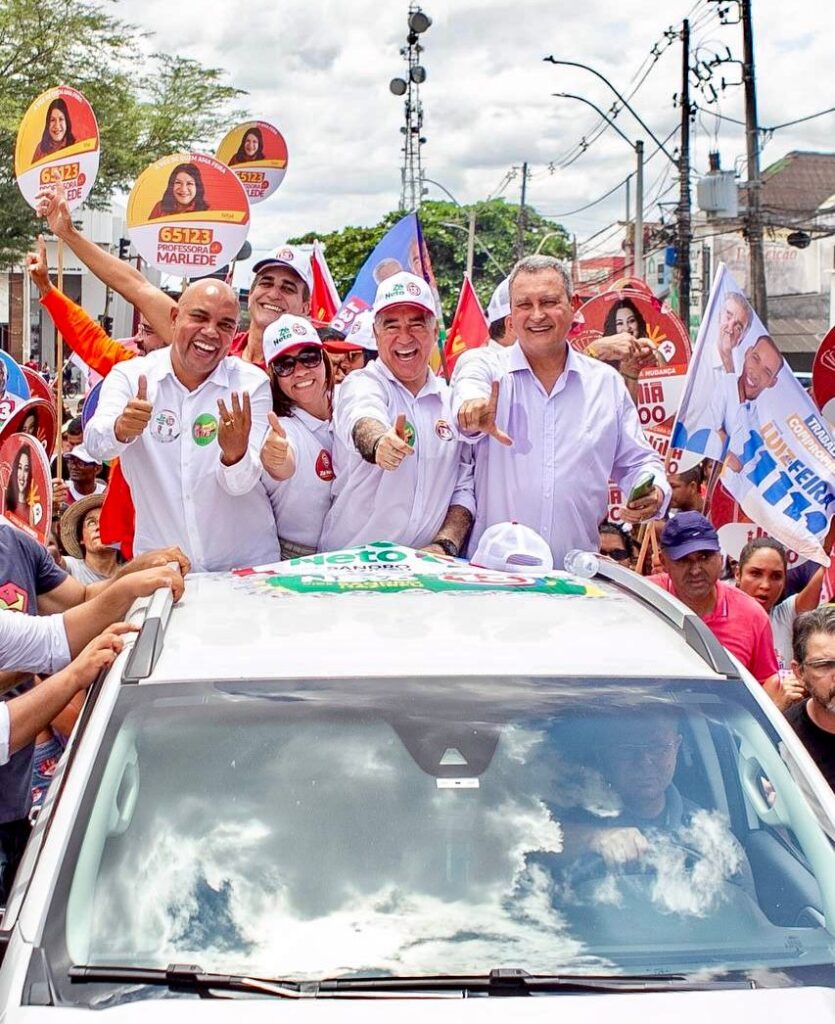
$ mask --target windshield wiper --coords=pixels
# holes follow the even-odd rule
[[[570,993],[613,992],[651,992],[729,989],[749,989],[757,986],[748,979],[698,979],[682,974],[557,974],[553,975],[533,974],[519,968],[497,968],[484,975],[447,975],[409,977],[333,978],[318,982],[318,995],[391,992],[392,994],[426,990],[455,990],[499,996],[513,996],[552,992]]]
[[[256,993],[294,999],[306,997],[317,993],[305,991],[298,983],[278,980],[253,978],[240,975],[206,972],[198,965],[171,964],[165,969],[95,965],[77,965],[70,968],[67,974],[73,983],[127,983],[139,986],[163,986],[176,990],[193,991],[204,996],[210,996],[213,990],[219,991]]]

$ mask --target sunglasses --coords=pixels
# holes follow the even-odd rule
[[[308,348],[302,350],[295,356],[288,355],[282,356],[273,361],[271,365],[279,377],[290,376],[294,371],[297,363],[308,369],[312,369],[321,365],[323,359],[322,348]]]
[[[626,550],[618,549],[606,553],[607,556],[617,562],[620,562],[629,560],[631,556]]]

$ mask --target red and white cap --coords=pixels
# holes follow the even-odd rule
[[[548,543],[532,529],[517,522],[501,522],[488,527],[482,534],[470,563],[477,567],[510,572],[521,572],[529,574],[543,574],[553,571],[553,556]]]
[[[377,344],[373,329],[374,313],[370,310],[365,310],[356,316],[345,339],[351,345],[374,351],[377,351]]]
[[[301,346],[323,348],[322,343],[316,330],[307,318],[289,314],[283,314],[265,329],[263,343],[265,362],[268,365],[287,352]]]
[[[277,249],[275,253],[257,262],[253,267],[253,274],[257,275],[265,269],[271,266],[282,266],[287,267],[299,275],[312,292],[314,284],[310,254],[299,248],[285,245]]]
[[[435,317],[436,313],[435,300],[429,285],[421,278],[409,272],[403,271],[383,280],[378,287],[373,306],[374,317],[384,310],[394,306],[406,304],[420,307]]]
[[[90,454],[82,443],[73,447],[68,454],[68,457],[90,465],[100,465],[101,463]]]

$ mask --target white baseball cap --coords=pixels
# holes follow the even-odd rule
[[[286,352],[299,346],[323,348],[322,343],[316,330],[310,322],[303,317],[290,314],[283,314],[265,329],[263,338],[264,362],[268,365]]]
[[[492,324],[507,317],[511,311],[509,291],[509,278],[505,278],[496,288],[492,295],[487,308],[487,319],[489,324]]]
[[[285,266],[297,273],[312,292],[314,284],[310,254],[297,247],[283,246],[276,250],[274,254],[259,261],[253,267],[253,274],[257,276],[261,271],[271,266]]]
[[[504,522],[495,524],[487,528],[482,535],[470,563],[477,567],[503,571],[542,574],[553,571],[553,558],[550,547],[544,539],[532,529],[517,522]]]
[[[347,343],[377,352],[377,343],[373,330],[374,314],[372,310],[365,310],[356,316],[345,339]]]
[[[411,273],[403,271],[383,280],[378,287],[373,306],[373,312],[374,316],[386,309],[396,305],[407,304],[421,307],[435,317],[437,314],[435,300],[429,285],[421,278]]]
[[[94,465],[102,465],[99,461],[90,455],[82,443],[73,447],[68,454],[68,457],[74,458],[87,464]]]

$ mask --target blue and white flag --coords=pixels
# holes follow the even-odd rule
[[[830,563],[821,546],[835,508],[835,441],[828,426],[723,264],[719,265],[689,367],[684,393],[673,430],[671,447],[681,451],[678,472],[688,469],[706,457],[723,462],[722,483],[752,521],[800,555],[826,565]]]

